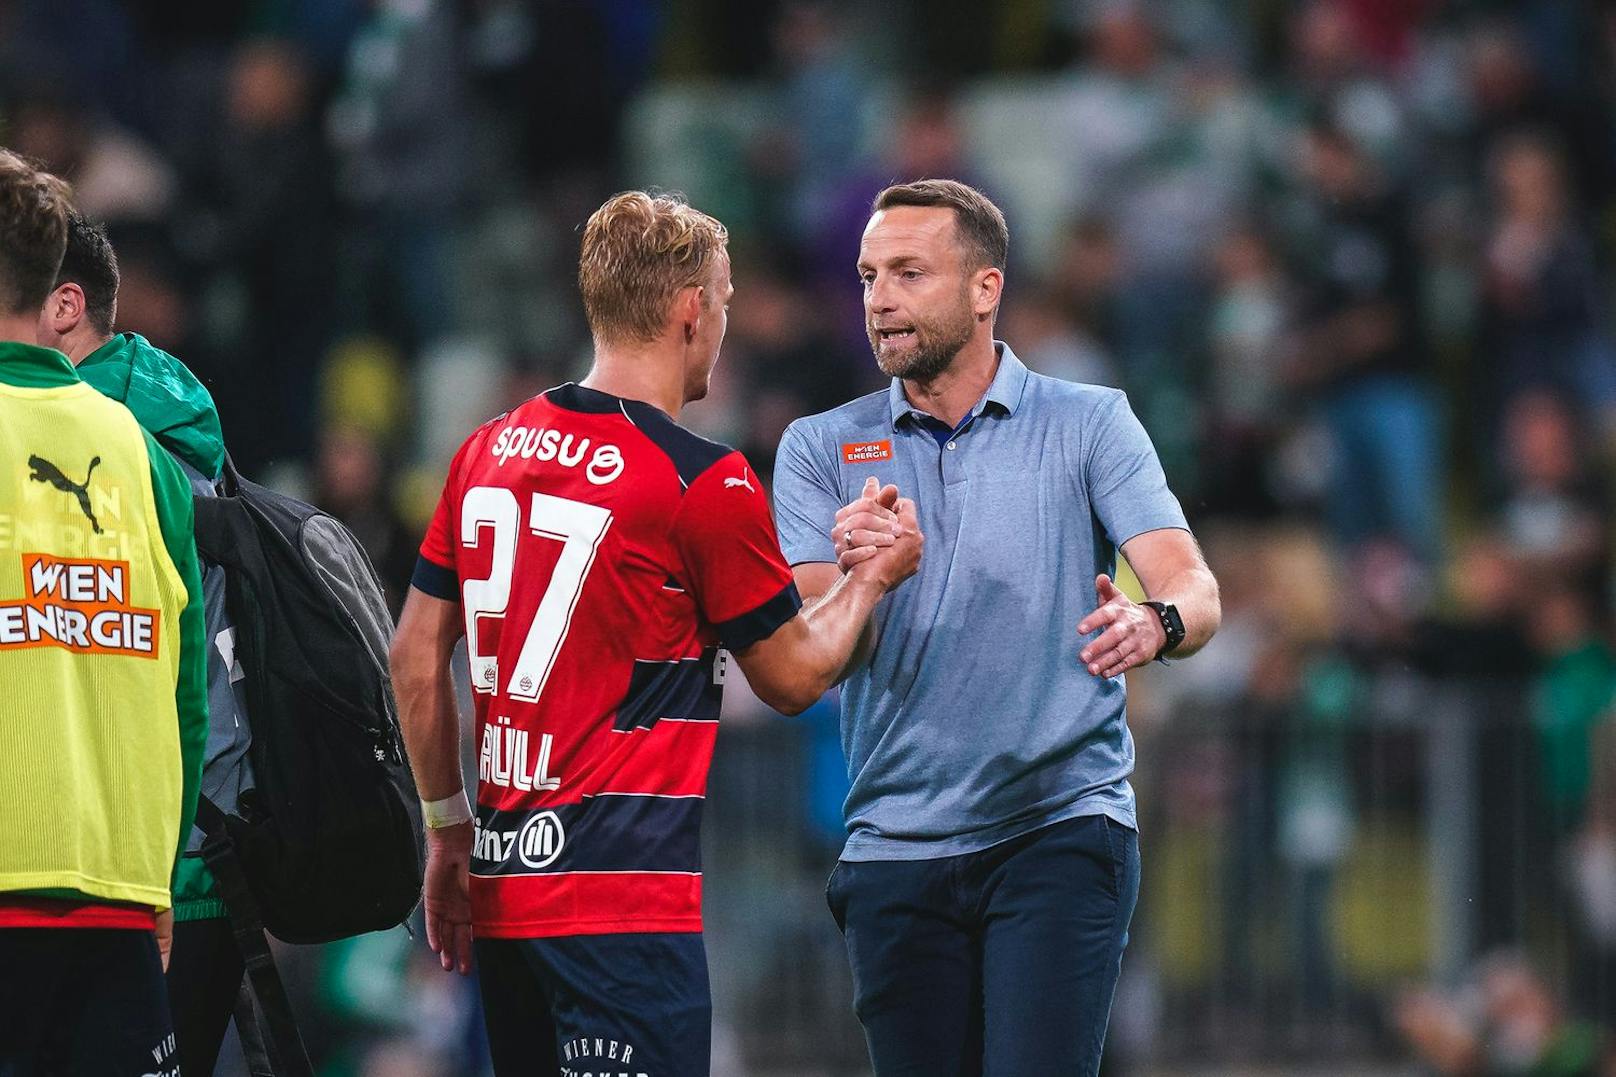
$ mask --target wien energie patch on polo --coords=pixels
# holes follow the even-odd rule
[[[83,654],[117,654],[154,659],[159,655],[160,611],[130,605],[129,562],[92,559],[62,559],[46,554],[26,553],[22,554],[25,597],[20,601],[0,601],[0,650],[52,646]]]
[[[892,456],[891,440],[874,440],[861,442],[845,443],[841,446],[844,463],[855,464],[890,460]]]

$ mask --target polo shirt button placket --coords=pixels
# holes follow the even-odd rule
[[[941,472],[945,488],[961,483],[966,479],[963,456],[957,452],[960,434],[956,433],[953,438],[944,443],[942,453],[939,459]]]

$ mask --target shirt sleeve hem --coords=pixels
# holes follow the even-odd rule
[[[717,625],[720,637],[725,647],[733,652],[742,650],[768,637],[796,615],[803,604],[794,582],[790,582],[772,598],[748,612]]]
[[[1122,529],[1127,537],[1118,537],[1113,540],[1115,544],[1119,549],[1134,538],[1153,531],[1169,530],[1192,531],[1186,520],[1180,519],[1172,522],[1148,522]]]
[[[433,597],[448,601],[458,602],[460,597],[458,576],[453,569],[438,564],[423,555],[419,555],[411,580],[411,586]]]

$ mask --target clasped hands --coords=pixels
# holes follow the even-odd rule
[[[838,510],[830,536],[842,572],[870,578],[886,590],[890,590],[917,572],[925,538],[919,527],[914,500],[900,497],[896,485],[882,486],[874,476],[868,478],[859,498]]]

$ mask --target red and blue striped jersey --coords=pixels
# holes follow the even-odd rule
[[[477,429],[457,454],[421,551],[413,586],[462,606],[475,707],[479,775],[471,885],[475,931],[486,938],[701,930],[700,817],[720,709],[724,654],[765,639],[801,607],[757,476],[740,453],[690,433],[651,405],[569,384],[543,393]]]

